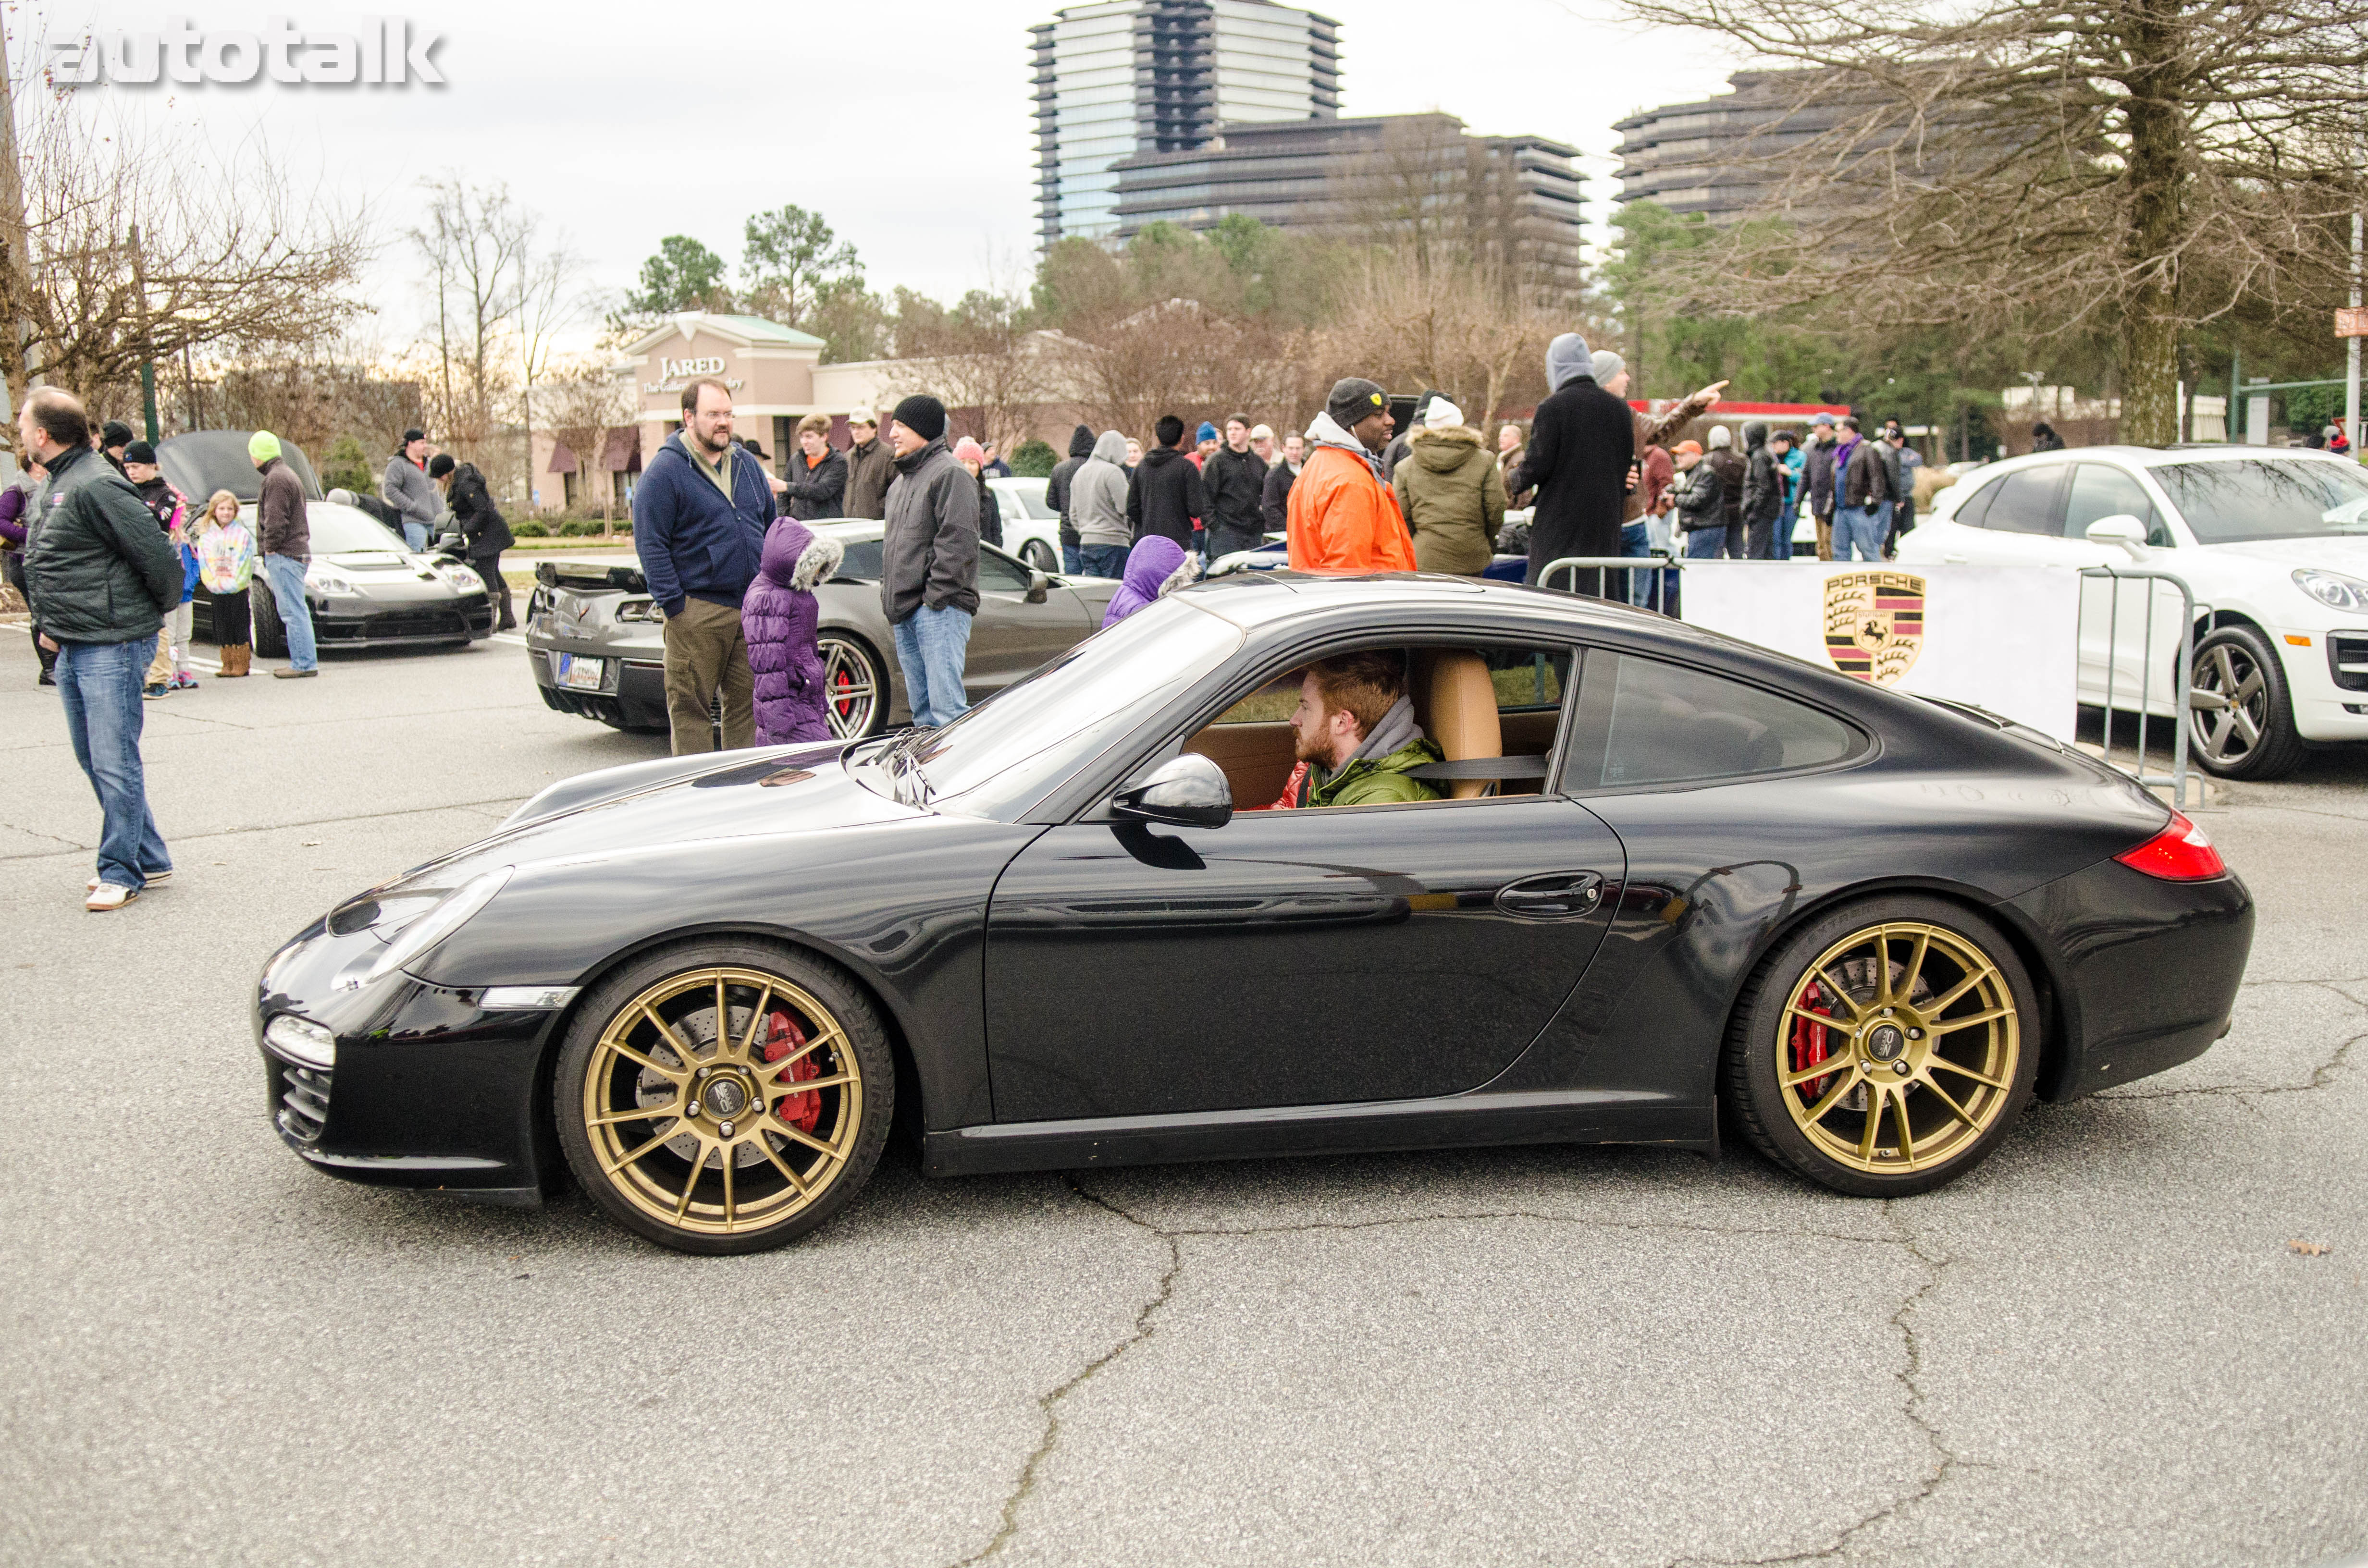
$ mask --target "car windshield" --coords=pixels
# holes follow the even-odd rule
[[[2368,477],[2358,466],[2340,460],[2297,458],[2265,458],[2162,464],[2151,469],[2202,545],[2266,540],[2368,533]]]
[[[308,505],[307,520],[311,552],[317,555],[370,551],[404,551],[408,548],[403,539],[359,509],[326,502],[313,502]],[[245,519],[251,528],[256,525],[251,506]]]
[[[1045,500],[1048,481],[1030,478],[999,482],[995,488],[1008,499],[1017,501],[1023,516],[1037,519],[1048,519],[1057,515]]]
[[[1240,628],[1180,598],[1158,601],[1082,642],[920,742],[916,755],[934,808],[1009,821],[1071,770],[1091,759],[1233,654],[1244,641]]]

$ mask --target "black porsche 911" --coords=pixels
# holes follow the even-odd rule
[[[1839,1192],[1882,1198],[1930,1189],[1975,1165],[2034,1097],[2061,1101],[2186,1062],[2226,1032],[2251,940],[2252,900],[2200,832],[2114,769],[1994,715],[1902,695],[1643,612],[1524,587],[1421,575],[1339,579],[1272,573],[1217,580],[1159,600],[938,731],[632,764],[547,789],[489,837],[354,897],[284,947],[263,972],[255,1013],[279,1134],[304,1160],[348,1178],[532,1204],[572,1174],[622,1224],[668,1247],[715,1254],[775,1246],[826,1221],[864,1184],[898,1115],[935,1176],[1235,1156],[1527,1142],[1644,1142],[1716,1152],[1722,1106],[1764,1155]],[[1416,769],[1443,799],[1318,810],[1272,810],[1295,761],[1290,714],[1302,665],[1363,649],[1401,653],[1417,718],[1444,757]]]

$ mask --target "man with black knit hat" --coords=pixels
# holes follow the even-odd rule
[[[102,426],[100,447],[102,456],[121,474],[126,474],[125,450],[133,438],[133,433],[128,425],[122,421],[109,420]]]
[[[1508,494],[1535,489],[1527,581],[1536,583],[1543,568],[1558,558],[1617,556],[1637,453],[1633,410],[1596,381],[1592,351],[1580,333],[1565,333],[1551,340],[1544,366],[1551,394],[1537,408],[1524,460],[1507,483]],[[1581,572],[1577,586],[1581,591],[1603,597],[1608,590],[1600,572]],[[1571,585],[1558,578],[1554,586]]]
[[[881,594],[915,722],[925,727],[943,726],[968,709],[963,681],[969,634],[978,607],[979,483],[950,453],[945,439],[947,414],[939,399],[918,393],[897,403],[887,432],[895,472],[886,494]]]
[[[1311,447],[1287,501],[1288,564],[1295,570],[1331,572],[1416,571],[1411,537],[1376,455],[1390,437],[1391,420],[1387,395],[1376,382],[1350,376],[1336,382],[1307,434]]]

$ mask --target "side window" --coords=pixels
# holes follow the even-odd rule
[[[2103,517],[2132,515],[2146,527],[2149,544],[2169,545],[2169,534],[2156,515],[2151,500],[2135,479],[2116,467],[2096,462],[2082,462],[2075,467],[2066,509],[2064,532],[2066,539],[2085,540],[2088,527]]]
[[[1992,531],[2055,536],[2062,532],[2061,494],[2065,465],[2052,464],[2012,473],[2000,482],[1982,524]]]
[[[1737,681],[1657,661],[1622,653],[1608,678],[1596,675],[1599,655],[1589,656],[1588,707],[1603,705],[1599,692],[1609,687],[1608,717],[1598,788],[1714,780],[1813,767],[1842,760],[1861,748],[1861,737],[1850,726],[1817,710]],[[1584,789],[1589,781],[1573,778],[1573,787]]]
[[[1999,485],[1994,483],[1983,486],[1957,508],[1953,515],[1953,520],[1965,526],[1978,528],[1986,526],[1985,516],[1998,494]]]
[[[988,547],[981,546],[978,556],[977,587],[983,592],[1026,593],[1032,580],[1030,573],[1017,562]]]
[[[858,540],[846,544],[838,576],[851,581],[877,583],[881,578],[883,569],[883,543],[879,540]]]

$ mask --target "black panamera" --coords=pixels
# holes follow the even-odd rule
[[[291,1151],[336,1176],[532,1204],[572,1174],[625,1226],[686,1252],[756,1251],[825,1223],[868,1178],[894,1116],[907,1119],[933,1176],[1302,1153],[1551,1142],[1646,1142],[1716,1152],[1722,1108],[1768,1157],[1846,1194],[1901,1196],[1961,1176],[2002,1139],[2032,1096],[2060,1101],[2188,1061],[2226,1032],[2251,939],[2252,900],[2200,832],[2114,770],[2005,720],[1889,691],[1643,612],[1520,586],[1417,575],[1343,579],[1270,574],[1216,580],[1158,601],[937,732],[634,764],[554,785],[485,839],[355,897],[287,944],[261,976],[256,1017],[277,1130]],[[1369,648],[1402,653],[1443,801],[1269,812],[1292,766],[1292,673],[1311,660]]]

